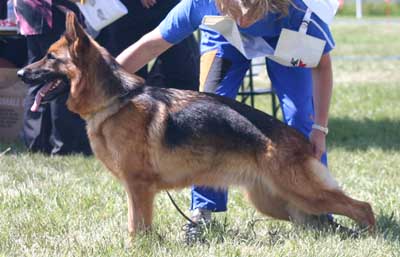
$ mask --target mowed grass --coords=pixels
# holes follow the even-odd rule
[[[343,58],[343,56],[369,56],[384,57],[398,55],[400,23],[380,24],[373,25],[366,23],[341,22],[333,24],[333,32],[338,46],[332,54],[334,59],[335,85],[331,108],[330,133],[328,137],[329,165],[332,172],[346,191],[354,197],[371,202],[376,213],[378,225],[377,233],[373,235],[364,234],[356,239],[330,231],[319,231],[300,228],[285,222],[268,219],[255,211],[237,189],[230,189],[228,212],[216,215],[216,222],[206,235],[206,243],[189,246],[184,245],[182,227],[186,223],[171,204],[165,193],[159,195],[155,202],[154,230],[151,234],[141,235],[132,240],[128,236],[126,219],[127,207],[123,188],[96,159],[81,156],[55,157],[27,153],[20,144],[0,144],[0,183],[0,256],[202,256],[400,256],[400,180],[399,176],[400,156],[400,76],[398,70],[400,60],[385,58],[370,61]],[[189,204],[190,191],[186,189],[178,192],[173,192],[173,197],[186,212]],[[257,107],[270,112],[269,97],[257,97]],[[337,216],[338,221],[349,226],[355,226],[351,220]]]

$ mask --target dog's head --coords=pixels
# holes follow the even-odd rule
[[[81,111],[77,109],[77,101],[81,103],[83,96],[83,91],[89,91],[86,87],[93,78],[83,73],[90,73],[92,67],[97,65],[96,60],[97,56],[101,54],[97,43],[88,36],[78,22],[74,14],[70,11],[66,17],[66,30],[64,34],[60,39],[50,46],[46,55],[40,60],[25,67],[18,71],[18,76],[25,82],[32,85],[39,85],[34,104],[31,108],[32,111],[37,111],[40,105],[53,99],[64,93],[71,93],[67,103],[71,110],[80,113]],[[95,93],[91,88],[90,93]],[[96,47],[92,46],[96,43]]]

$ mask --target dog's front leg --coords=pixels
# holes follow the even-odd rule
[[[147,183],[131,183],[126,183],[125,188],[127,193],[128,211],[128,230],[131,236],[134,236],[137,232],[150,230],[152,221],[153,201],[154,201],[155,191],[153,187]]]

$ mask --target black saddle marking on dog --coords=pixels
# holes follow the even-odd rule
[[[231,108],[225,105],[219,104],[214,101],[210,101],[206,99],[199,99],[177,112],[169,114],[166,122],[165,141],[166,146],[173,148],[188,145],[194,146],[199,145],[206,144],[222,150],[230,150],[234,151],[247,150],[251,150],[262,151],[265,147],[266,138],[251,122]]]
[[[173,94],[169,89],[164,88],[160,88],[147,86],[146,88],[145,86],[145,93],[149,95],[153,98],[160,102],[161,102],[167,106],[167,107],[171,107]]]
[[[142,94],[144,91],[144,87],[141,86],[130,89],[126,89],[126,91],[125,91],[118,96],[119,100],[123,102],[130,100],[136,96]]]
[[[268,114],[242,103],[240,103],[232,99],[212,94],[207,94],[212,97],[212,101],[218,102],[218,104],[226,105],[227,106],[238,113],[244,117],[262,132],[265,136],[269,137],[273,136],[275,132],[283,127],[288,127],[286,124]]]

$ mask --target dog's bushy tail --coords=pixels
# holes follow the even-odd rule
[[[343,215],[351,218],[362,225],[366,225],[372,228],[375,226],[375,219],[370,204],[356,200],[346,195],[340,188],[327,168],[323,164],[311,156],[305,163],[304,165],[298,165],[293,172],[294,172],[294,181],[288,189],[289,194],[287,196],[291,205],[295,206],[305,212],[311,214],[319,215],[325,213],[331,213]]]

